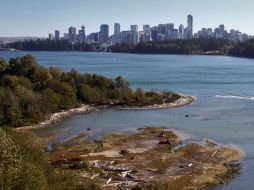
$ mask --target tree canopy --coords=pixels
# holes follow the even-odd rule
[[[130,87],[128,82],[123,77],[119,76],[114,80],[95,74],[82,74],[74,69],[68,72],[65,72],[59,68],[52,67],[50,68],[46,68],[38,65],[36,59],[31,55],[27,55],[10,59],[8,65],[4,60],[0,59],[0,72],[2,73],[0,76],[0,127],[5,125],[17,127],[33,124],[43,120],[52,113],[70,109],[78,106],[81,104],[85,104],[125,106],[142,106],[154,104],[161,104],[166,96],[171,96],[173,101],[179,98],[176,94],[167,92],[159,94],[154,92],[133,91]]]

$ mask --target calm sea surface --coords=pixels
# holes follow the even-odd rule
[[[126,78],[130,83],[132,88],[136,88],[166,90],[170,90],[198,97],[197,101],[191,106],[173,109],[169,109],[149,111],[118,111],[111,109],[107,109],[97,113],[73,116],[54,127],[37,131],[40,135],[50,134],[56,136],[51,142],[57,142],[66,140],[85,131],[88,127],[92,129],[91,138],[97,138],[103,135],[113,132],[131,132],[140,127],[149,126],[161,126],[170,128],[177,131],[187,139],[201,141],[205,138],[209,138],[224,144],[232,144],[242,149],[245,155],[241,175],[228,185],[218,188],[222,190],[250,190],[254,188],[254,59],[246,59],[222,56],[146,55],[99,53],[59,52],[32,52],[40,64],[47,67],[54,66],[60,67],[66,71],[70,71],[73,67],[83,73],[95,73],[104,75],[111,78],[114,78],[120,75]],[[21,56],[26,52],[0,52],[0,56],[8,60],[10,57]],[[186,113],[190,115],[190,118],[185,118]]]

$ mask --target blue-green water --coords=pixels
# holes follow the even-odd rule
[[[220,143],[227,144],[234,144],[242,149],[245,153],[241,175],[231,183],[218,189],[229,190],[245,190],[253,189],[254,185],[254,71],[254,60],[222,56],[147,55],[116,54],[104,53],[53,52],[33,52],[39,63],[47,67],[54,66],[58,66],[67,71],[75,68],[81,72],[95,73],[104,75],[113,78],[122,75],[128,80],[133,88],[169,90],[196,96],[197,100],[193,105],[181,108],[147,111],[119,111],[111,109],[107,109],[100,112],[86,115],[80,115],[74,116],[51,128],[40,130],[38,133],[56,134],[56,138],[52,141],[60,141],[65,140],[78,134],[85,131],[88,127],[92,129],[92,138],[112,132],[128,132],[133,131],[137,128],[145,126],[162,126],[171,128],[182,132],[189,135],[190,138],[199,141],[205,138],[210,138]],[[25,52],[0,52],[0,57],[8,58],[20,55],[24,55]],[[188,118],[183,117],[187,114],[191,116]]]

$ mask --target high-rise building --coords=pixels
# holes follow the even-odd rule
[[[156,27],[152,27],[151,29],[151,33],[152,41],[157,41],[158,31],[158,27],[154,26]]]
[[[167,28],[166,24],[159,24],[158,27],[158,33],[165,35],[166,33]]]
[[[100,28],[99,38],[99,42],[102,43],[108,43],[109,41],[109,25],[105,24],[102,24]]]
[[[64,33],[64,38],[65,40],[69,40],[69,33]]]
[[[130,27],[131,31],[136,32],[138,32],[138,25],[131,25]]]
[[[150,42],[151,40],[151,30],[150,26],[146,24],[147,25],[143,25],[144,38],[144,42]]]
[[[181,24],[179,27],[179,34],[178,38],[180,39],[184,39],[184,25]]]
[[[121,31],[121,27],[119,23],[115,23],[114,28],[114,35],[119,35]]]
[[[86,38],[85,30],[85,26],[83,24],[81,27],[81,30],[79,30],[78,39],[79,42],[85,42]]]
[[[92,42],[98,42],[99,40],[99,33],[98,32],[96,33],[90,33],[87,37],[87,41]]]
[[[49,40],[53,40],[54,37],[53,34],[49,33]]]
[[[188,15],[187,22],[187,39],[189,39],[193,38],[193,16],[192,15]]]
[[[207,31],[207,35],[209,38],[213,37],[213,29],[212,28],[208,28]]]
[[[60,40],[60,31],[59,30],[55,30],[55,40]]]
[[[145,32],[149,27],[150,29],[150,25],[146,24],[144,24],[143,26],[143,30],[144,34]]]
[[[174,23],[169,23],[167,24],[166,25],[166,30],[168,30],[172,32],[174,29]]]
[[[225,26],[226,25],[222,24],[220,25],[219,26],[220,32],[224,32],[225,28]]]
[[[139,40],[138,27],[138,25],[131,25],[131,43],[134,45],[138,44]]]
[[[70,27],[69,30],[69,38],[68,36],[69,39],[68,40],[73,43],[77,42],[76,41],[77,33],[76,32],[76,28],[74,27]]]
[[[122,31],[121,34],[121,43],[124,44],[131,44],[132,42],[132,32],[130,31]]]
[[[121,28],[119,23],[115,23],[114,28],[114,33],[112,39],[112,43],[115,44],[120,44],[121,42]]]

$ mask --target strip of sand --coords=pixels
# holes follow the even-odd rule
[[[180,98],[174,102],[170,103],[157,104],[153,105],[146,106],[140,107],[116,107],[116,109],[121,110],[149,110],[162,109],[166,109],[180,107],[190,105],[196,100],[196,97],[190,96],[181,95],[181,98]]]
[[[81,107],[72,109],[65,111],[58,112],[51,115],[48,119],[44,121],[34,125],[17,128],[17,130],[25,130],[36,129],[46,127],[51,125],[54,124],[61,122],[63,119],[73,115],[82,114],[86,114],[97,111],[99,110],[94,107],[89,105],[81,105]]]

